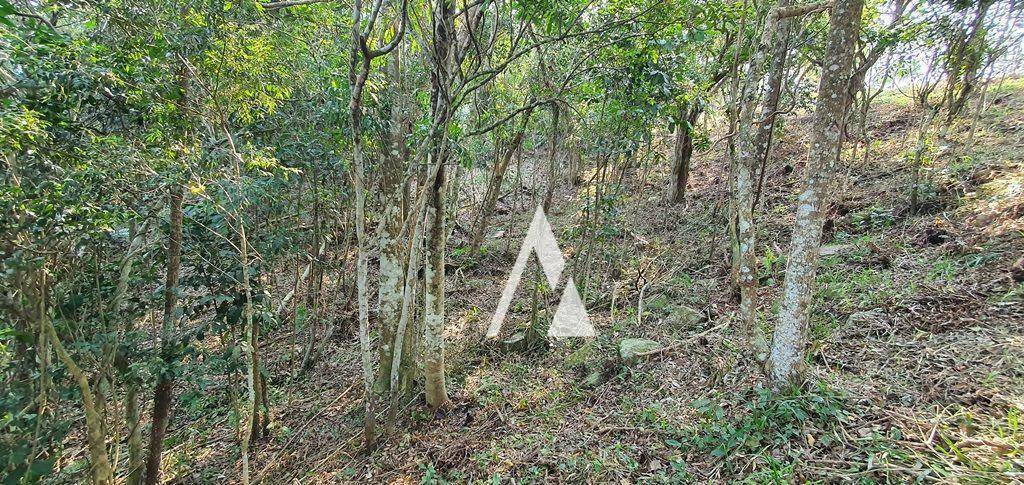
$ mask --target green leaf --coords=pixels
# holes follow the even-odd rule
[[[14,8],[11,3],[6,0],[0,0],[0,22],[10,26],[14,25],[6,18],[10,15],[14,14],[16,10]]]

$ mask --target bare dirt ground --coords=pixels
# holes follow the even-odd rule
[[[361,388],[357,341],[343,330],[303,381],[272,377],[272,437],[253,452],[254,477],[267,483],[615,482],[836,481],[1009,482],[1024,479],[1024,290],[1015,268],[1024,251],[1024,83],[1010,81],[992,93],[992,105],[980,121],[972,153],[959,153],[956,142],[966,137],[965,125],[950,128],[950,147],[937,142],[926,161],[922,211],[909,212],[910,161],[919,116],[897,98],[883,96],[871,113],[869,162],[850,162],[840,181],[846,192],[832,205],[815,307],[808,385],[776,396],[764,391],[761,371],[746,358],[732,324],[735,306],[729,286],[725,235],[727,167],[720,146],[698,157],[686,205],[664,203],[665,165],[628,171],[599,222],[599,236],[587,245],[581,231],[592,188],[560,186],[551,219],[564,253],[571,257],[570,271],[588,273],[589,283],[581,285],[598,337],[553,343],[548,348],[510,352],[482,337],[532,212],[529,188],[504,197],[482,256],[472,257],[461,252],[465,236],[456,230],[450,244],[454,251],[448,274],[450,409],[433,413],[418,396],[401,413],[397,432],[369,456],[360,449]],[[793,197],[803,167],[806,119],[788,121],[765,179],[759,231],[762,314],[769,333],[785,265]],[[237,449],[222,405],[177,410],[167,462],[182,483],[210,483],[236,476]],[[619,341],[639,337],[657,340],[659,349],[628,365],[618,358]],[[505,326],[526,325],[529,318],[529,294],[522,289]],[[283,342],[267,342],[269,372],[286,365]],[[557,291],[546,298],[547,307],[557,303]]]

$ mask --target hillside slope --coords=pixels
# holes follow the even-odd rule
[[[664,168],[632,170],[614,192],[602,225],[609,229],[588,246],[577,230],[593,188],[560,187],[551,222],[573,269],[595,276],[582,289],[599,337],[530,350],[483,341],[482,335],[531,214],[529,188],[505,198],[482,257],[465,256],[459,231],[452,240],[456,264],[450,271],[449,354],[453,408],[431,415],[419,396],[400,415],[399,433],[368,457],[359,448],[361,386],[356,343],[351,335],[338,336],[335,349],[302,380],[273,396],[274,436],[255,450],[256,477],[273,483],[293,479],[310,483],[360,482],[427,483],[485,481],[608,483],[751,480],[1011,481],[1024,475],[1024,285],[1020,259],[1024,246],[1024,81],[1009,81],[991,93],[992,105],[980,119],[972,152],[961,153],[966,126],[951,126],[949,146],[933,143],[925,167],[921,211],[909,212],[912,153],[919,115],[893,94],[876,103],[870,119],[870,159],[851,163],[842,181],[847,195],[832,204],[815,306],[810,382],[805,388],[774,396],[763,390],[761,373],[742,353],[732,323],[736,307],[728,287],[727,241],[724,235],[727,169],[720,146],[696,160],[689,203],[677,206],[663,203]],[[806,123],[798,116],[787,122],[768,173],[759,217],[763,318],[769,331],[782,278],[795,188],[802,172]],[[178,463],[183,482],[209,482],[225,475],[230,438],[211,430],[224,411],[180,410],[181,420],[194,420],[175,434],[170,463]],[[629,364],[621,361],[618,347],[624,338],[652,338],[658,346]],[[521,290],[508,322],[524,326],[530,317],[530,292]],[[540,305],[554,307],[558,294],[543,292]]]

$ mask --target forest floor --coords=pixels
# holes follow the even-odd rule
[[[720,145],[696,158],[686,205],[665,203],[666,166],[627,172],[621,189],[613,191],[595,250],[583,251],[578,229],[591,188],[560,187],[550,217],[561,248],[578,265],[585,251],[592,267],[584,293],[597,338],[557,341],[538,349],[514,351],[484,340],[483,334],[533,212],[528,187],[503,199],[481,256],[467,255],[463,233],[457,230],[450,241],[448,343],[450,408],[433,414],[418,396],[401,413],[396,433],[369,455],[361,451],[362,389],[357,340],[341,331],[304,380],[287,381],[287,345],[265,345],[272,386],[272,437],[254,446],[254,478],[269,483],[615,482],[798,481],[1011,481],[1024,479],[1024,287],[1013,267],[1024,254],[1024,82],[1011,80],[989,92],[993,103],[979,122],[973,150],[964,157],[957,143],[967,135],[965,123],[949,127],[950,147],[935,143],[927,160],[921,211],[909,212],[910,167],[920,116],[900,95],[883,94],[870,112],[870,159],[851,162],[850,146],[844,152],[843,196],[830,208],[814,310],[809,383],[776,396],[763,390],[763,374],[744,354],[732,322],[736,308],[729,289],[726,236],[727,167]],[[808,117],[800,114],[787,122],[777,148],[777,165],[769,166],[758,220],[762,314],[769,333],[783,276],[795,193],[805,163]],[[176,411],[165,464],[180,483],[209,483],[237,477],[237,449],[223,405],[210,407],[211,398],[194,400]],[[652,338],[659,347],[634,363],[621,362],[618,345],[623,338]],[[522,289],[505,326],[525,325],[529,318],[528,292]],[[555,293],[540,304],[552,308],[558,301]]]

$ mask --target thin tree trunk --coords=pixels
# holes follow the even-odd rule
[[[145,460],[142,435],[141,413],[138,387],[137,383],[132,383],[127,387],[125,402],[126,414],[125,421],[128,428],[128,451],[129,455],[128,464],[128,475],[126,481],[128,485],[137,485],[142,483]]]
[[[921,176],[924,157],[928,147],[927,142],[930,130],[936,115],[936,110],[926,106],[923,110],[921,124],[918,131],[917,145],[914,154],[914,158],[912,166],[913,170],[911,187],[910,202],[910,211],[915,214],[920,208],[920,195]]]
[[[17,282],[16,286],[30,299],[30,304],[37,312],[38,324],[34,325],[30,323],[26,325],[36,333],[35,352],[38,363],[39,386],[36,401],[36,420],[32,448],[27,460],[26,468],[31,470],[41,442],[39,438],[48,412],[50,391],[52,387],[52,381],[50,375],[50,345],[48,341],[49,332],[47,326],[40,323],[48,319],[46,304],[46,292],[45,284],[36,284],[32,289],[26,288],[24,277],[25,273],[19,271],[16,275]],[[36,283],[45,283],[44,270],[32,271],[40,280]],[[28,370],[19,368],[18,372],[19,376],[22,370]]]
[[[675,140],[673,152],[673,166],[669,196],[669,200],[674,203],[679,203],[685,200],[693,151],[693,134],[694,126],[701,111],[697,100],[681,103],[676,125]]]
[[[544,211],[548,211],[552,202],[557,179],[556,174],[556,168],[558,152],[558,148],[560,140],[559,133],[560,109],[558,102],[553,102],[551,106],[552,130],[549,142],[548,185],[543,204]]]
[[[568,155],[568,163],[569,167],[568,174],[568,182],[574,188],[579,186],[582,182],[582,174],[583,163],[582,156],[583,149],[581,140],[575,138],[571,146],[571,150]]]
[[[434,64],[431,74],[431,102],[433,125],[427,167],[434,166],[435,172],[431,184],[426,212],[426,258],[424,300],[424,331],[425,391],[427,403],[434,408],[445,406],[449,403],[445,381],[444,340],[445,296],[444,292],[445,272],[444,264],[447,232],[445,226],[445,207],[447,147],[447,128],[452,116],[449,89],[449,71],[453,33],[453,3],[449,0],[438,0],[433,13],[433,56]]]
[[[357,133],[354,135],[353,154],[355,171],[354,178],[356,231],[357,239],[357,296],[359,319],[359,336],[365,392],[364,401],[364,445],[367,450],[371,450],[375,447],[376,437],[375,395],[373,391],[374,371],[372,366],[369,336],[369,311],[367,282],[368,276],[368,242],[365,227],[365,191],[361,135]],[[359,123],[361,117],[353,115],[354,125]]]
[[[990,84],[991,70],[994,69],[994,61],[990,66],[977,100],[973,112],[967,137],[964,144],[964,153],[970,153],[973,148],[976,128],[982,113]]]
[[[307,316],[306,327],[307,339],[299,367],[299,373],[304,375],[312,365],[315,358],[319,323],[319,305],[324,279],[324,271],[321,259],[326,242],[322,234],[320,194],[319,189],[319,173],[314,170],[313,174],[312,189],[314,202],[313,211],[313,234],[309,249],[310,257],[309,267],[313,276],[312,276],[306,298]],[[347,254],[351,233],[347,233],[344,251],[340,254]]]
[[[244,485],[248,485],[250,481],[250,469],[249,450],[252,437],[259,430],[258,399],[266,406],[265,383],[259,370],[258,347],[258,329],[255,328],[251,278],[249,274],[249,244],[245,226],[244,209],[244,194],[234,215],[239,241],[238,249],[241,262],[243,292],[245,301],[243,313],[244,319],[243,336],[245,343],[241,346],[247,360],[246,374],[247,400],[243,409],[244,417],[241,428],[240,447],[242,467],[241,480]],[[225,115],[219,111],[220,125],[234,160],[235,181],[240,191],[243,183],[242,172],[243,158],[237,149]]]
[[[397,327],[395,343],[395,350],[390,363],[389,385],[390,395],[390,405],[385,425],[388,435],[393,434],[399,403],[399,395],[398,391],[400,372],[403,368],[403,359],[409,359],[414,357],[411,351],[411,346],[406,344],[407,328],[413,312],[412,303],[414,299],[413,295],[417,281],[417,273],[420,265],[419,260],[423,225],[422,218],[423,208],[421,204],[414,208],[414,227],[412,235],[405,248],[405,252],[408,256],[405,266],[406,272],[403,278],[401,310]]]
[[[445,383],[444,340],[443,333],[445,309],[445,295],[444,290],[445,270],[444,266],[446,239],[444,207],[445,169],[443,161],[438,160],[439,165],[430,194],[431,199],[427,208],[427,253],[425,275],[425,311],[424,315],[425,325],[425,384],[426,400],[430,406],[436,408],[446,405],[449,401]]]
[[[752,205],[752,212],[757,210],[763,190],[763,186],[768,166],[768,161],[772,152],[772,142],[777,120],[784,76],[787,72],[787,64],[793,20],[785,19],[780,19],[777,26],[771,48],[771,64],[768,71],[768,80],[764,91],[758,123],[755,131],[753,144],[755,155],[759,157],[758,182]],[[783,0],[779,2],[778,8],[786,8],[791,4],[790,0]]]
[[[737,132],[736,195],[737,232],[739,245],[739,273],[740,305],[739,310],[742,329],[756,359],[762,363],[767,357],[768,345],[761,326],[757,318],[758,294],[756,229],[754,217],[755,170],[767,157],[768,147],[781,91],[782,77],[785,71],[786,44],[789,31],[789,21],[778,18],[778,10],[773,10],[766,18],[763,34],[748,68],[740,97]],[[757,102],[765,56],[770,49],[774,57],[769,70],[766,90]],[[788,0],[783,0],[777,8],[781,9],[788,6]]]
[[[770,377],[775,388],[781,388],[786,382],[793,382],[801,375],[807,338],[811,301],[820,248],[823,222],[823,209],[828,197],[839,156],[842,141],[841,137],[853,61],[863,7],[863,0],[837,0],[831,10],[830,27],[812,127],[805,186],[798,197],[796,215],[779,313],[779,320],[775,330],[769,363]]]
[[[362,36],[360,23],[361,15],[358,2],[353,10],[352,37],[356,40],[352,46],[349,79],[352,89],[349,108],[352,129],[353,155],[353,187],[355,194],[355,221],[357,240],[357,298],[359,327],[358,331],[364,383],[364,427],[363,436],[364,447],[368,452],[376,446],[376,422],[375,395],[373,391],[374,375],[369,334],[368,258],[369,242],[366,233],[366,192],[362,137],[362,90],[369,72],[370,60],[361,50]]]
[[[740,113],[740,79],[739,74],[740,56],[746,44],[746,35],[737,35],[734,50],[734,56],[731,68],[730,80],[729,101],[726,108],[726,115],[729,125],[727,145],[727,157],[729,161],[729,208],[727,224],[727,231],[730,243],[730,281],[735,295],[739,296],[741,256],[738,223],[739,213],[737,180],[739,163],[737,149],[738,124]],[[744,8],[739,25],[739,32],[745,32],[747,20],[746,7],[748,2],[744,0],[743,4]]]
[[[167,266],[164,293],[164,306],[163,323],[161,329],[161,356],[165,369],[160,373],[154,392],[150,434],[149,453],[146,463],[145,484],[154,485],[159,482],[163,443],[168,423],[172,397],[174,375],[169,369],[173,361],[173,342],[176,319],[179,277],[181,261],[182,231],[182,210],[183,190],[180,184],[175,183],[170,189],[170,230],[167,253]]]
[[[36,280],[36,293],[38,297],[39,315],[39,328],[48,334],[48,339],[53,346],[59,359],[65,366],[68,372],[78,387],[82,396],[83,410],[86,422],[86,442],[89,453],[90,475],[94,485],[114,485],[114,476],[106,446],[106,442],[102,417],[95,401],[95,396],[87,375],[76,363],[62,344],[50,319],[46,307],[46,297],[48,285],[45,266],[38,271],[39,276]]]
[[[476,254],[482,243],[485,232],[498,200],[505,174],[513,156],[521,147],[522,141],[525,135],[525,131],[533,111],[532,107],[526,110],[522,115],[519,127],[500,157],[496,162],[492,170],[492,174],[483,202],[472,227],[471,248],[471,253]]]
[[[114,485],[113,471],[110,464],[104,436],[102,418],[97,407],[89,381],[83,370],[77,366],[60,341],[51,321],[47,318],[42,324],[46,326],[51,341],[58,356],[78,386],[82,396],[84,413],[86,421],[86,438],[90,459],[92,481],[94,485]]]
[[[954,56],[956,71],[951,71],[947,80],[949,97],[946,124],[942,126],[944,131],[960,114],[977,82],[985,35],[984,17],[994,0],[981,0],[978,4],[975,17],[971,24],[970,31],[957,56]],[[960,79],[954,81],[954,76]]]
[[[266,380],[260,362],[260,328],[256,325],[252,325],[250,345],[251,352],[250,363],[254,384],[253,415],[251,425],[251,435],[255,440],[264,439],[267,435],[269,427],[269,405]],[[251,300],[251,288],[246,282],[247,311],[253,311]],[[255,441],[250,441],[250,449],[253,445]],[[248,320],[252,319],[252,315],[247,315]],[[248,262],[248,254],[244,259]]]
[[[243,220],[240,213],[237,219],[243,280],[243,288],[245,300],[244,317],[245,327],[243,332],[246,343],[242,348],[248,359],[246,379],[248,393],[246,404],[244,408],[245,418],[242,430],[241,444],[242,464],[242,483],[247,485],[250,480],[249,448],[254,429],[257,425],[256,413],[258,386],[258,368],[256,341],[257,336],[253,320],[253,309],[249,271],[249,248]]]
[[[870,160],[870,153],[871,141],[870,130],[868,129],[867,120],[870,115],[871,104],[878,95],[885,91],[886,85],[889,78],[889,61],[887,61],[882,75],[883,76],[877,89],[873,93],[869,88],[865,86],[864,91],[865,96],[862,106],[861,129],[863,140],[864,149],[863,154],[863,163],[866,167]]]
[[[145,461],[142,433],[139,397],[140,381],[128,371],[129,363],[127,357],[122,353],[117,360],[117,365],[124,373],[129,375],[126,382],[125,399],[125,426],[128,432],[128,474],[125,481],[129,485],[137,485],[142,483]],[[146,228],[136,232],[134,224],[132,230],[133,235],[131,244],[122,261],[118,284],[114,300],[111,306],[115,313],[120,314],[123,298],[128,288],[130,271],[134,262],[134,258],[142,246],[145,236]],[[125,324],[125,333],[130,332],[135,327],[130,319]]]

